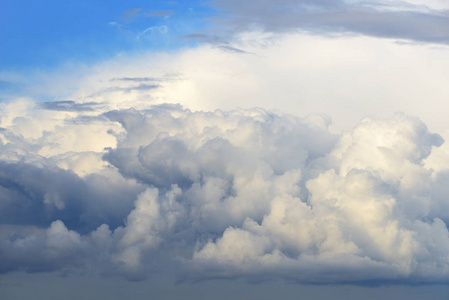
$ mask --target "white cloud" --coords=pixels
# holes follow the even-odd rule
[[[439,135],[431,133],[419,118],[400,113],[391,116],[394,110],[416,113],[434,128],[447,130],[445,95],[447,78],[443,66],[449,61],[445,52],[428,46],[400,45],[391,41],[357,37],[325,38],[301,34],[290,34],[277,37],[266,35],[252,39],[243,34],[235,46],[255,54],[230,53],[208,45],[169,54],[144,54],[134,57],[124,57],[92,67],[88,75],[78,80],[79,88],[67,93],[68,99],[40,104],[29,99],[19,99],[1,104],[0,160],[0,213],[4,222],[0,249],[5,255],[0,266],[2,272],[17,270],[37,271],[93,269],[101,273],[120,273],[133,280],[142,279],[169,261],[178,260],[197,278],[244,276],[254,280],[277,277],[304,282],[356,282],[374,280],[418,282],[447,281],[449,254],[447,188],[447,147]],[[379,116],[361,119],[369,113]],[[335,135],[335,127],[344,130]],[[278,110],[272,112],[256,106]]]
[[[442,145],[441,137],[430,133],[419,119],[399,113],[388,119],[365,118],[353,130],[336,137],[325,128],[329,120],[319,115],[304,118],[270,113],[261,109],[206,112],[192,112],[177,106],[161,105],[145,111],[131,110],[109,111],[105,125],[118,121],[125,130],[117,135],[116,146],[105,149],[105,169],[84,175],[83,179],[74,175],[61,175],[61,182],[76,182],[88,200],[98,202],[99,209],[77,203],[77,197],[68,196],[67,191],[29,183],[27,189],[41,189],[42,197],[22,201],[37,201],[37,205],[55,207],[54,213],[73,223],[64,213],[78,205],[80,215],[98,224],[83,235],[68,229],[62,221],[52,222],[45,236],[26,235],[2,246],[7,254],[19,243],[26,253],[39,246],[40,253],[54,252],[53,269],[65,265],[80,268],[86,263],[98,265],[99,270],[122,273],[133,281],[151,274],[148,260],[167,250],[174,260],[180,253],[198,278],[208,278],[211,266],[214,276],[246,276],[250,277],[271,276],[309,282],[360,281],[376,279],[426,281],[428,272],[432,272],[434,279],[442,280],[447,274],[448,231],[445,224],[448,220],[443,199],[446,192],[443,183],[446,173],[436,174],[422,163],[436,146]],[[121,213],[127,215],[125,223],[111,229],[107,222],[101,225],[94,212],[106,213],[106,204],[91,196],[91,187],[85,184],[112,167],[116,168],[121,175],[148,188],[139,194],[132,187],[124,194],[135,198],[134,207],[122,206]],[[29,269],[30,265],[18,253],[9,269],[14,269],[14,264]],[[110,178],[97,188],[110,189],[114,183]],[[17,173],[26,170],[14,166],[17,162],[9,167]],[[12,192],[21,190],[4,186]],[[128,184],[122,179],[117,182],[121,185]],[[334,275],[328,276],[328,270],[334,270]],[[37,168],[49,168],[45,163]],[[62,257],[70,257],[63,264]]]
[[[143,109],[153,104],[170,103],[180,103],[191,110],[207,110],[261,107],[304,116],[310,113],[326,113],[334,120],[334,131],[351,128],[367,115],[386,117],[397,111],[419,116],[433,131],[443,132],[447,129],[445,112],[448,94],[446,84],[449,79],[446,71],[449,58],[446,46],[407,44],[394,40],[373,38],[350,35],[338,35],[323,37],[301,33],[274,35],[249,32],[240,34],[232,46],[255,54],[243,54],[231,53],[212,46],[203,45],[192,49],[183,49],[170,54],[164,53],[150,53],[121,56],[87,69],[83,67],[78,71],[72,70],[70,77],[65,83],[61,74],[40,76],[34,79],[39,84],[30,83],[29,90],[44,90],[51,95],[74,100],[78,103],[100,102],[102,111],[133,107],[137,109]],[[52,81],[54,76],[58,81],[57,85]],[[96,113],[85,111],[86,115]]]
[[[380,278],[408,278],[425,281],[429,267],[423,253],[439,252],[440,246],[432,249],[435,244],[426,240],[439,232],[443,249],[448,241],[447,229],[440,217],[445,218],[445,213],[429,210],[428,204],[436,200],[429,197],[431,172],[421,166],[421,160],[429,154],[431,145],[438,145],[442,142],[438,136],[430,135],[419,120],[397,114],[393,119],[387,120],[366,119],[351,133],[342,136],[339,144],[329,155],[331,169],[322,172],[315,178],[307,181],[306,187],[310,196],[307,200],[300,198],[298,191],[293,194],[278,191],[270,203],[270,209],[259,223],[246,219],[241,228],[228,227],[218,239],[209,242],[194,254],[194,259],[204,263],[231,265],[235,272],[254,275],[260,272],[279,272],[288,278],[295,277],[285,265],[294,265],[299,269],[308,268],[309,260],[313,258],[317,265],[317,270],[306,276],[309,281],[326,281],[326,273],[338,264],[341,273],[346,273],[344,280],[353,281],[356,273],[368,280],[374,274]],[[434,274],[445,274],[447,266],[433,269]],[[350,265],[339,265],[342,259]],[[307,280],[299,274],[297,280]],[[391,161],[384,160],[394,153]],[[422,222],[431,215],[433,220]],[[439,256],[444,262],[448,256]],[[446,229],[440,231],[439,226]]]

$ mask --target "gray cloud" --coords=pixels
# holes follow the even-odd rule
[[[251,54],[251,53],[237,48],[225,45],[221,45],[223,46],[218,46],[218,48],[223,50],[227,52],[235,53],[240,54]]]
[[[142,8],[136,8],[132,9],[128,9],[123,12],[123,16],[122,18],[124,22],[129,23],[135,20],[141,13]]]
[[[395,10],[394,2],[391,6],[377,2],[363,2],[352,4],[347,4],[342,1],[297,1],[289,0],[273,2],[267,1],[247,1],[243,3],[236,1],[225,1],[217,0],[212,3],[220,10],[225,11],[226,17],[216,19],[220,26],[227,25],[231,32],[253,29],[257,27],[270,32],[305,30],[321,34],[334,33],[344,33],[349,32],[373,36],[411,40],[436,43],[447,43],[449,39],[448,33],[449,21],[446,12],[437,12],[433,10],[423,10],[421,6],[415,6],[410,4],[404,9]]]
[[[197,33],[193,34],[190,34],[181,36],[181,38],[186,39],[196,40],[206,42],[220,42],[222,41],[222,37],[220,37],[217,35],[210,35],[204,34]]]
[[[114,78],[110,80],[113,81],[124,81],[141,82],[149,82],[158,81],[162,80],[160,78],[146,77],[123,77],[121,78]]]
[[[160,87],[160,85],[155,83],[153,84],[141,83],[137,85],[128,85],[125,87],[114,86],[110,87],[104,89],[94,93],[94,94],[90,95],[90,97],[99,96],[103,95],[107,93],[121,92],[126,93],[130,93],[134,91],[143,92],[154,90]],[[136,79],[138,80],[126,80],[124,81],[133,82],[146,82],[143,80]]]
[[[124,88],[119,90],[125,91],[123,92],[140,91],[146,91],[155,89],[159,87],[159,85],[157,84],[138,84],[140,85]]]
[[[39,168],[30,164],[18,163],[7,163],[1,162],[0,167],[1,211],[0,215],[4,224],[23,225],[48,226],[53,220],[62,220],[68,227],[83,233],[93,230],[103,222],[107,222],[112,228],[122,225],[123,218],[128,214],[132,207],[132,200],[142,188],[125,182],[118,186],[111,186],[113,176],[109,179],[103,175],[93,174],[84,178],[80,178],[72,172],[52,167]]]
[[[64,111],[70,111],[74,112],[79,111],[94,111],[96,108],[100,103],[93,102],[81,103],[77,103],[74,101],[69,100],[66,100],[62,101],[57,101],[43,102],[41,106],[45,109],[49,110]]]
[[[146,16],[153,17],[169,17],[173,15],[175,13],[172,11],[166,10],[163,10],[159,11],[152,11],[145,13]]]
[[[167,18],[173,15],[175,11],[167,10],[146,11],[144,11],[140,8],[136,8],[132,9],[128,9],[123,12],[123,16],[122,18],[124,22],[129,23],[133,22],[134,21],[139,17],[143,16],[144,17],[162,17]]]

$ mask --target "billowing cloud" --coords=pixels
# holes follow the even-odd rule
[[[81,283],[91,287],[75,295],[102,298],[118,298],[150,291],[155,298],[200,297],[223,298],[248,296],[263,299],[275,298],[281,289],[284,298],[310,297],[335,297],[355,291],[357,299],[375,285],[377,298],[382,292],[404,298],[444,298],[449,284],[449,160],[448,91],[447,2],[438,0],[335,0],[225,1],[215,0],[190,8],[188,3],[169,3],[169,7],[137,8],[123,11],[122,18],[102,20],[124,32],[107,47],[110,51],[129,49],[111,58],[87,64],[70,61],[52,69],[0,72],[0,276],[5,279],[0,295],[27,298],[27,282],[50,288],[78,290]],[[265,283],[248,289],[247,283]],[[44,297],[51,298],[46,288],[42,288]]]
[[[326,281],[367,280],[400,280],[405,278],[427,282],[429,274],[428,257],[440,257],[441,261],[447,261],[447,255],[441,256],[440,246],[447,250],[449,240],[446,225],[446,215],[432,210],[430,202],[439,201],[428,196],[431,189],[431,171],[420,166],[421,160],[427,156],[432,147],[442,142],[440,136],[428,134],[421,121],[397,114],[392,120],[365,120],[350,133],[343,135],[338,145],[327,157],[332,168],[322,172],[316,177],[306,181],[308,196],[305,200],[299,194],[279,192],[271,202],[269,211],[260,222],[247,217],[242,226],[229,226],[220,237],[207,243],[194,253],[194,260],[225,266],[224,277],[231,268],[243,274],[255,274],[266,273],[268,277],[280,271],[291,280],[318,282]],[[447,266],[431,270],[434,278],[447,272]],[[437,248],[431,249],[437,239],[442,242]],[[431,254],[435,251],[440,254]]]
[[[178,274],[180,280],[196,280],[243,277],[254,281],[277,278],[306,283],[405,282],[446,282],[449,270],[449,241],[447,203],[447,167],[429,168],[446,157],[443,150],[432,162],[432,152],[444,142],[440,135],[429,132],[424,123],[418,118],[400,114],[384,119],[371,117],[364,119],[352,129],[337,135],[329,131],[330,119],[324,115],[314,114],[304,117],[272,112],[260,108],[230,110],[192,111],[179,105],[163,104],[141,109],[108,110],[107,106],[83,105],[66,101],[38,106],[31,100],[22,99],[2,106],[0,182],[1,193],[0,272],[20,270],[32,272],[52,271],[121,274],[132,280],[142,279],[162,269]],[[61,106],[75,109],[56,109]]]

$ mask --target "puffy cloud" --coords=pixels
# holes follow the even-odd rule
[[[131,280],[140,280],[159,272],[176,273],[181,281],[242,277],[254,282],[279,278],[302,283],[363,283],[376,282],[426,283],[447,282],[449,267],[448,146],[419,119],[399,113],[390,118],[371,117],[355,122],[367,114],[385,116],[398,109],[417,114],[434,129],[447,130],[447,54],[444,47],[399,43],[393,40],[346,35],[348,31],[367,35],[443,43],[447,42],[446,6],[437,1],[339,1],[299,1],[257,2],[214,1],[215,5],[228,10],[234,16],[226,21],[235,35],[230,43],[214,36],[216,45],[206,45],[165,53],[123,55],[91,67],[79,67],[69,76],[34,74],[35,83],[24,83],[32,94],[45,94],[45,103],[22,98],[0,103],[0,272],[87,272],[122,275]],[[298,28],[323,33],[338,33],[330,38],[296,32]],[[287,111],[302,117],[262,109],[255,106]],[[151,28],[147,33],[164,33],[164,26]],[[309,114],[317,110],[331,115],[336,124],[325,114]],[[21,80],[4,73],[5,79]]]
[[[430,154],[431,147],[440,145],[443,141],[438,135],[430,134],[420,120],[400,115],[388,120],[366,119],[351,132],[343,135],[339,143],[327,157],[329,170],[324,170],[316,177],[305,182],[309,197],[301,199],[300,194],[278,192],[270,202],[270,209],[259,222],[248,218],[239,226],[227,227],[222,236],[208,242],[194,253],[194,259],[203,263],[222,264],[243,274],[257,274],[261,272],[271,274],[279,272],[281,276],[302,281],[351,281],[363,276],[364,280],[403,279],[426,281],[429,272],[425,253],[440,252],[440,248],[432,249],[434,242],[429,243],[428,238],[439,234],[444,249],[448,239],[447,228],[442,219],[446,214],[432,210],[430,203],[438,200],[431,198],[431,171],[422,167],[421,161]],[[439,256],[443,265],[432,270],[433,274],[444,274],[447,269],[447,257]],[[306,275],[295,274],[295,270],[309,270],[311,260],[316,261],[316,269]],[[339,273],[330,277],[327,272],[337,266]],[[339,278],[344,272],[345,278]],[[440,225],[442,230],[436,230]]]
[[[139,280],[160,271],[180,273],[180,280],[243,277],[253,280],[280,278],[301,282],[325,283],[382,281],[421,282],[445,281],[449,268],[449,241],[446,186],[447,168],[430,168],[447,160],[444,148],[432,159],[432,151],[443,144],[441,136],[429,132],[421,120],[400,113],[386,119],[372,117],[363,119],[353,129],[337,135],[329,131],[330,118],[318,114],[301,117],[267,111],[259,108],[234,110],[192,111],[179,105],[162,104],[143,109],[65,109],[51,110],[52,105],[37,106],[29,99],[3,105],[0,179],[2,216],[0,252],[2,273],[17,270],[33,271],[94,272],[123,275],[130,280]],[[31,134],[22,134],[50,111],[56,114]]]
[[[77,232],[67,229],[63,222],[56,220],[45,230],[40,230],[33,228],[32,233],[28,233],[23,236],[17,234],[13,228],[9,228],[16,236],[11,236],[7,239],[2,239],[0,246],[0,250],[2,254],[1,264],[0,265],[1,271],[21,270],[37,272],[38,271],[52,271],[56,270],[65,271],[72,268],[81,266],[85,260],[88,246],[81,238]]]

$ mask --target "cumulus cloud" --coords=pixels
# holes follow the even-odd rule
[[[430,197],[430,171],[421,166],[421,161],[430,153],[431,147],[440,145],[442,141],[438,135],[430,135],[419,120],[397,114],[392,120],[365,120],[351,132],[342,136],[339,143],[327,157],[330,168],[305,183],[310,197],[303,199],[291,193],[278,193],[271,202],[269,212],[265,214],[262,221],[257,222],[249,218],[239,227],[231,226],[226,229],[221,237],[210,241],[194,253],[194,260],[218,265],[222,264],[243,274],[265,272],[269,275],[280,271],[289,278],[304,281],[347,281],[363,279],[367,280],[408,279],[422,281],[428,280],[428,254],[440,249],[431,249],[434,244],[427,239],[439,239],[443,248],[447,248],[448,236],[444,213],[433,211],[429,204],[436,200]],[[447,272],[447,265],[432,270],[433,277]],[[443,256],[441,261],[447,261],[447,256]],[[442,232],[438,238],[436,232]],[[297,273],[305,269],[306,273]],[[223,272],[223,277],[230,273]]]
[[[161,53],[121,58],[94,66],[69,89],[63,80],[52,93],[58,94],[64,89],[70,90],[53,101],[37,102],[26,97],[0,103],[0,271],[44,272],[48,271],[120,274],[131,280],[140,280],[158,272],[173,272],[182,280],[200,280],[243,277],[254,282],[274,278],[304,283],[447,282],[449,258],[447,185],[449,154],[446,132],[432,134],[421,119],[403,114],[383,117],[396,109],[414,110],[435,128],[447,128],[444,106],[446,78],[444,67],[448,59],[444,51],[426,46],[399,45],[386,40],[349,37],[336,40],[301,34],[274,35],[253,32],[240,35],[240,42],[223,47],[203,46],[170,54]],[[284,100],[272,106],[304,117],[253,107],[270,107],[273,98]],[[336,114],[336,124],[325,114],[306,114],[322,110]],[[354,121],[369,113],[383,116]],[[391,68],[385,69],[377,64],[379,60],[388,62]],[[336,134],[335,125],[344,130]]]
[[[434,169],[429,167],[445,157],[444,150],[432,163],[432,152],[444,142],[441,135],[430,133],[422,120],[401,113],[389,118],[366,118],[353,128],[340,134],[329,132],[330,119],[324,115],[315,114],[303,117],[271,112],[259,108],[230,110],[192,111],[179,105],[166,104],[140,109],[111,109],[89,104],[90,110],[67,101],[41,105],[25,99],[2,105],[0,181],[1,194],[0,271],[7,272],[18,270],[30,271],[93,272],[123,275],[130,280],[138,280],[164,269],[178,274],[180,280],[242,277],[255,281],[273,278],[282,278],[299,282],[327,283],[380,281],[423,282],[446,281],[449,270],[449,241],[447,205],[447,168]]]
[[[213,43],[166,53],[125,54],[93,66],[76,68],[72,75],[37,73],[29,80],[3,73],[4,82],[22,83],[33,95],[45,95],[44,101],[10,97],[0,104],[0,273],[27,272],[97,273],[141,280],[159,273],[176,274],[178,281],[242,278],[252,282],[275,279],[312,284],[449,283],[449,187],[449,153],[447,123],[447,47],[410,44],[395,39],[447,43],[447,5],[441,1],[244,1],[216,1],[212,3],[230,14],[225,18],[214,18],[213,22],[225,22],[227,30],[194,33],[184,37]],[[170,17],[171,11],[144,12],[137,8],[123,13],[126,22],[141,16]],[[162,38],[168,31],[165,25],[149,27],[137,36],[142,39]],[[395,110],[405,110],[421,118],[400,113],[390,115]],[[123,30],[121,23],[109,23]],[[379,39],[366,36],[393,38]]]

